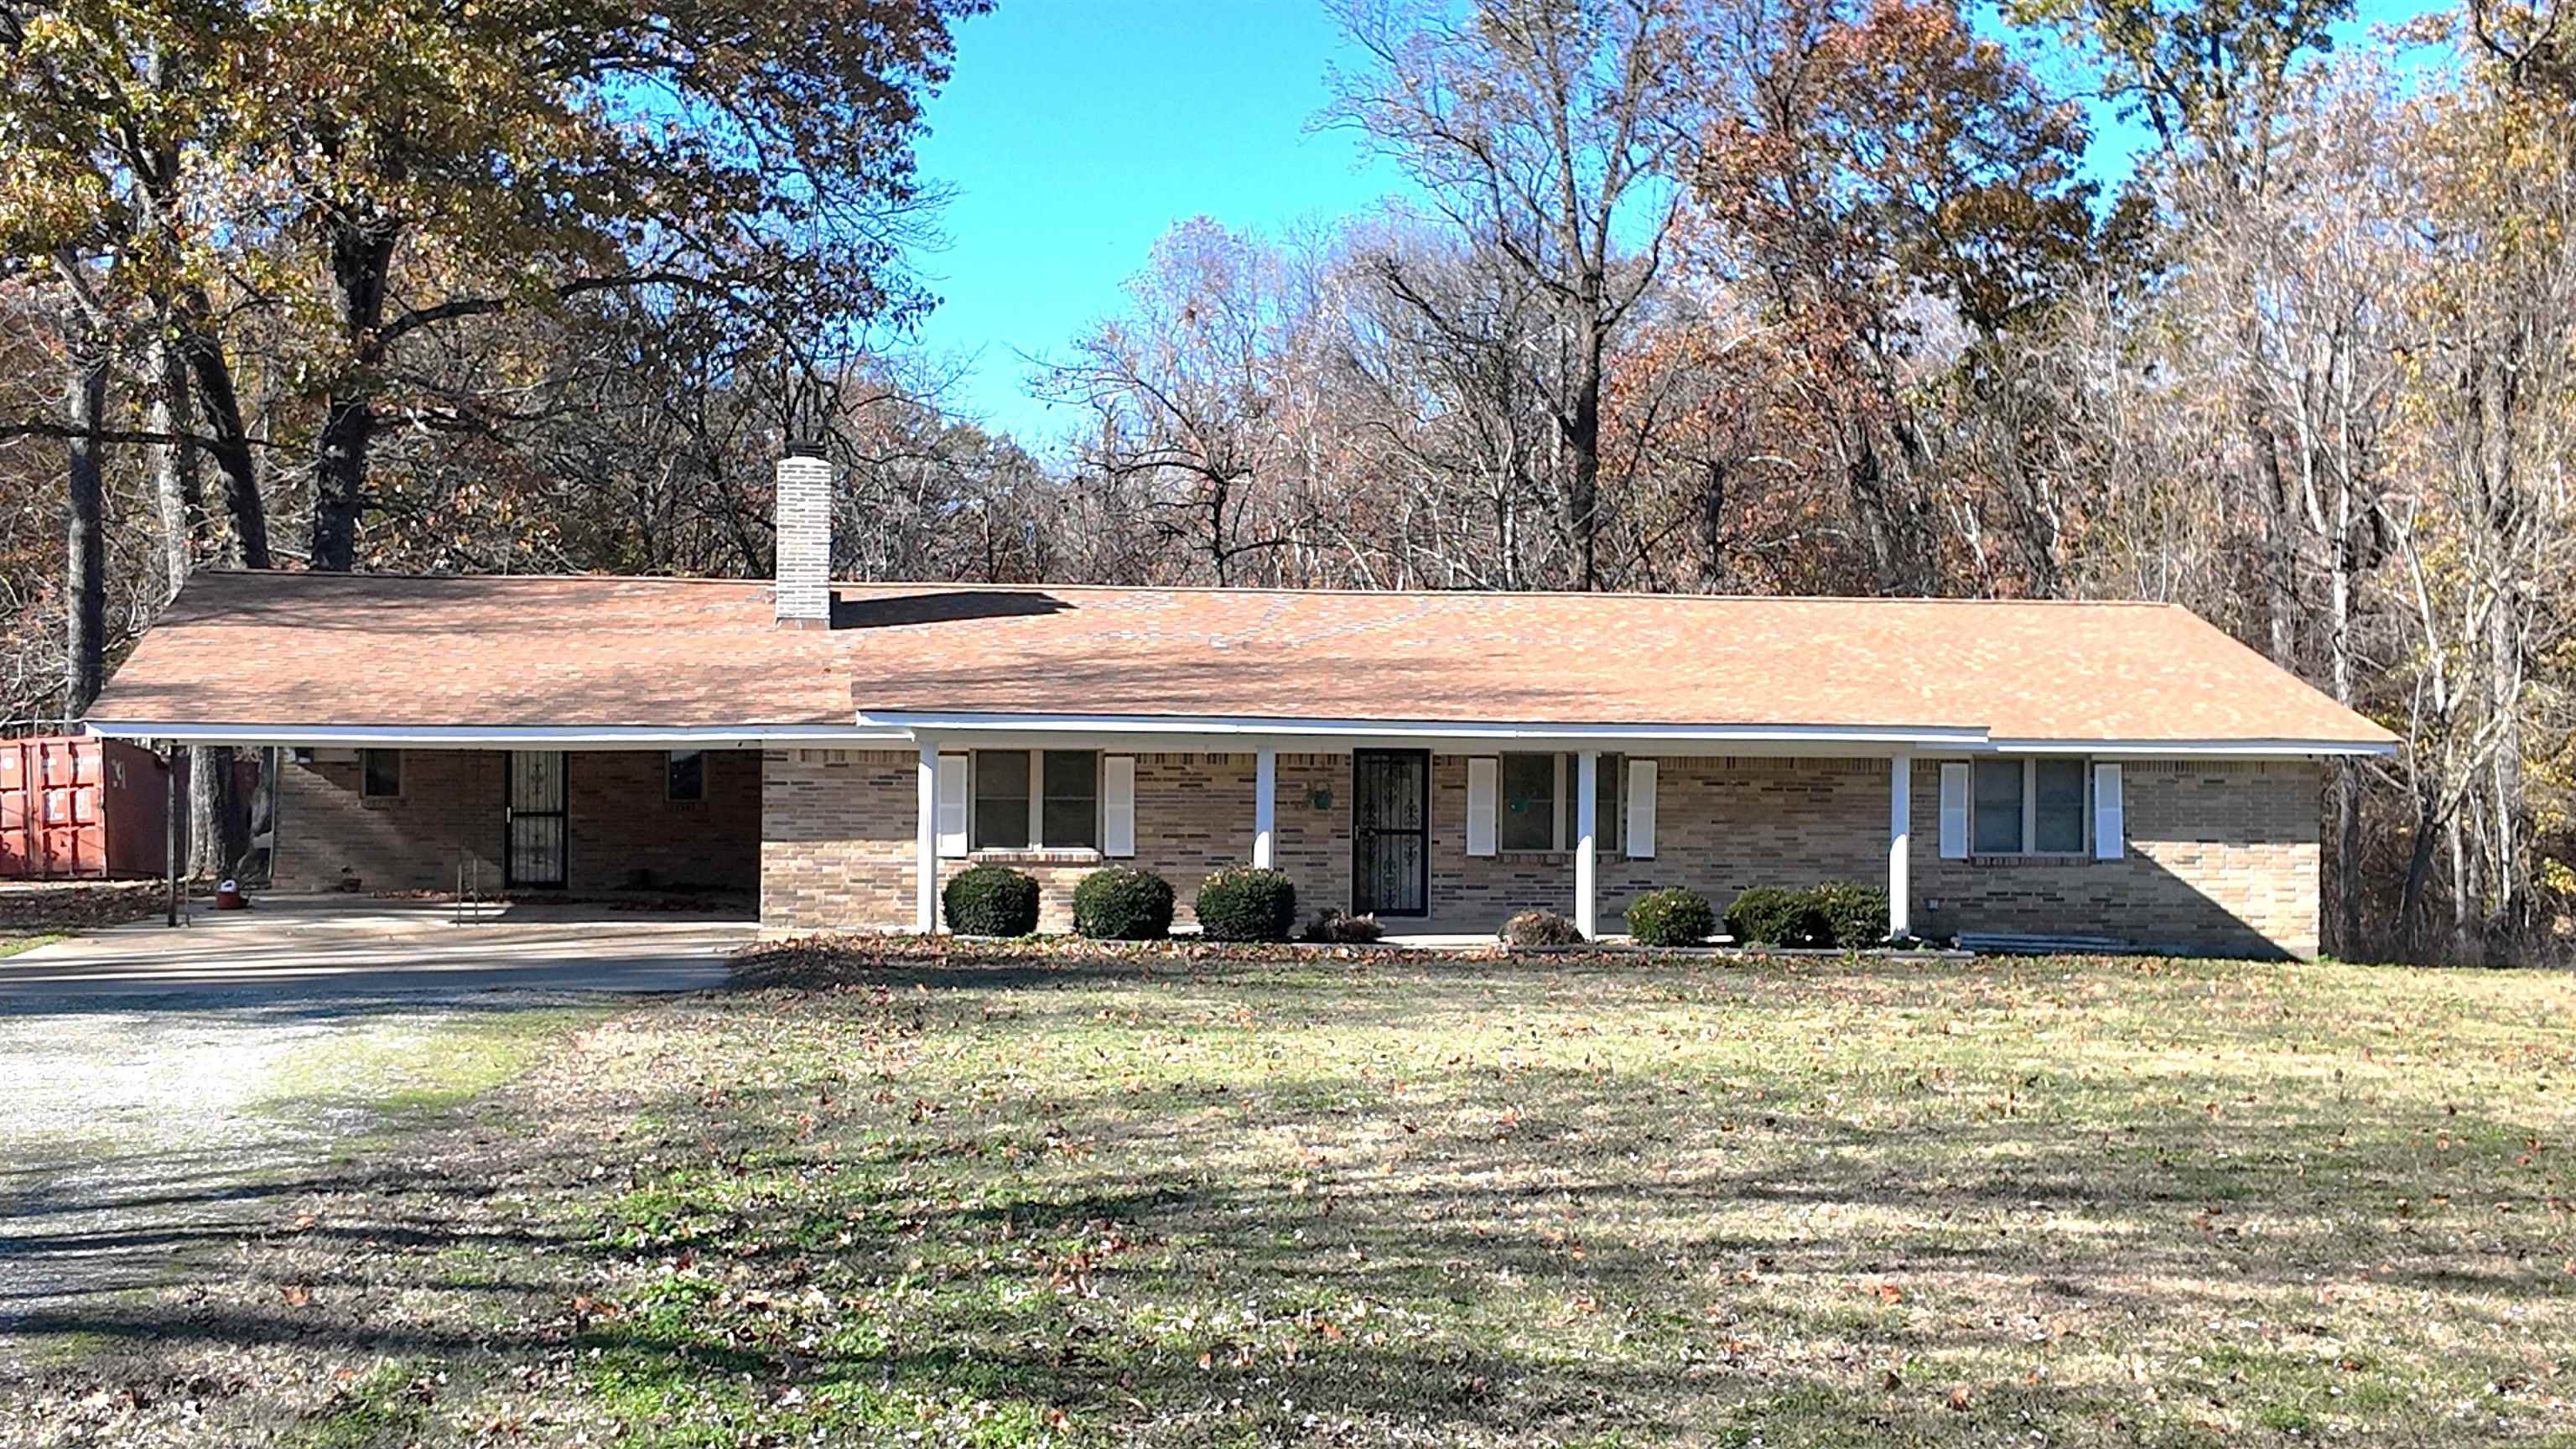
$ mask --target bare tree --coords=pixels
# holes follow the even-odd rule
[[[1496,254],[1545,299],[1554,323],[1551,346],[1521,359],[1546,399],[1564,456],[1557,477],[1562,527],[1573,551],[1571,581],[1586,590],[1599,584],[1603,400],[1610,359],[1634,308],[1656,279],[1675,212],[1674,164],[1690,134],[1690,97],[1680,62],[1689,41],[1677,8],[1658,0],[1473,0],[1462,19],[1432,0],[1402,6],[1347,0],[1340,11],[1346,33],[1376,64],[1365,74],[1335,76],[1338,101],[1325,115],[1329,123],[1353,127],[1404,167],[1463,241]],[[1451,317],[1443,325],[1472,334],[1471,319]],[[1428,300],[1437,290],[1420,284],[1413,295]]]

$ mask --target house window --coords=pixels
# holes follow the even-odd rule
[[[1499,773],[1500,793],[1497,828],[1499,849],[1507,851],[1550,851],[1558,848],[1557,783],[1561,758],[1553,754],[1506,754],[1501,756]]]
[[[1043,781],[1039,844],[1049,849],[1097,849],[1100,843],[1099,756],[1091,751],[1048,751],[1043,754]]]
[[[703,801],[705,797],[705,755],[702,750],[672,750],[668,755],[666,774],[666,797],[669,801],[682,803]]]
[[[1624,838],[1624,812],[1621,805],[1626,769],[1625,756],[1605,753],[1599,756],[1596,766],[1596,812],[1595,819],[1596,851],[1602,854],[1616,854],[1621,851]],[[1569,843],[1574,834],[1569,826]]]
[[[1097,850],[1101,845],[1100,755],[1091,751],[978,750],[972,753],[972,850]]]
[[[976,751],[973,758],[973,848],[979,850],[1029,848],[1032,792],[1029,751]]]
[[[2081,759],[2055,758],[2032,761],[2032,793],[2034,804],[2034,850],[2040,853],[2081,854],[2085,848],[2085,788],[2087,771]]]
[[[1974,762],[1972,851],[1977,855],[2023,853],[2025,760],[1979,759]]]
[[[368,798],[396,798],[402,794],[402,756],[399,750],[368,749],[361,751],[361,782],[362,796]]]
[[[2084,760],[2071,758],[1986,759],[1973,762],[1972,853],[1979,855],[2045,854],[2081,855],[2085,849],[2087,772]]]
[[[1572,849],[1576,840],[1575,820],[1579,757],[1561,754],[1507,754],[1500,757],[1497,846],[1505,851],[1563,851]],[[1606,854],[1619,851],[1621,839],[1620,779],[1624,771],[1624,757],[1603,753],[1596,763],[1595,849]]]

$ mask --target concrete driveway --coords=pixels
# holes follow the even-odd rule
[[[517,906],[460,926],[446,906],[340,898],[262,898],[251,912],[199,913],[194,924],[173,930],[155,921],[106,929],[0,960],[0,1368],[32,1341],[95,1332],[133,1308],[128,1294],[182,1274],[192,1251],[218,1251],[240,1233],[273,1225],[297,1198],[328,1188],[333,1156],[353,1139],[385,1127],[392,1103],[471,1094],[610,1008],[620,993],[692,990],[721,982],[730,950],[756,939],[753,922],[654,912]]]
[[[453,993],[495,989],[641,991],[691,990],[719,983],[725,975],[725,954],[757,938],[754,922],[702,914],[553,905],[489,907],[463,925],[445,904],[336,897],[260,897],[251,911],[215,912],[199,906],[190,923],[174,929],[155,919],[108,928],[0,960],[0,1004],[29,998],[287,990],[306,996],[372,996],[423,991]]]

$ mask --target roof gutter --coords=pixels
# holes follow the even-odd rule
[[[171,741],[176,743],[296,747],[599,749],[755,748],[774,745],[845,749],[908,743],[909,735],[896,731],[830,725],[636,726],[295,725],[92,720],[84,726],[90,735],[106,738]]]
[[[1909,749],[1979,751],[1989,748],[1985,730],[1976,727],[1758,724],[1714,725],[1350,719],[1246,716],[1157,716],[904,711],[860,711],[860,726],[914,735],[1075,735],[1181,741],[1199,739],[1245,743],[1263,740],[1363,745],[1374,741],[1496,743],[1522,742],[1754,746],[1843,745],[1886,751]]]
[[[2291,759],[2331,757],[2383,757],[2395,755],[2398,747],[2395,741],[2378,742],[2274,738],[2266,739],[2134,740],[1999,739],[1991,741],[1992,749],[2003,753],[2105,757]]]

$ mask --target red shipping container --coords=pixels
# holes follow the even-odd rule
[[[156,876],[165,871],[166,765],[155,753],[128,743],[76,735],[0,740],[0,879],[46,879]]]

